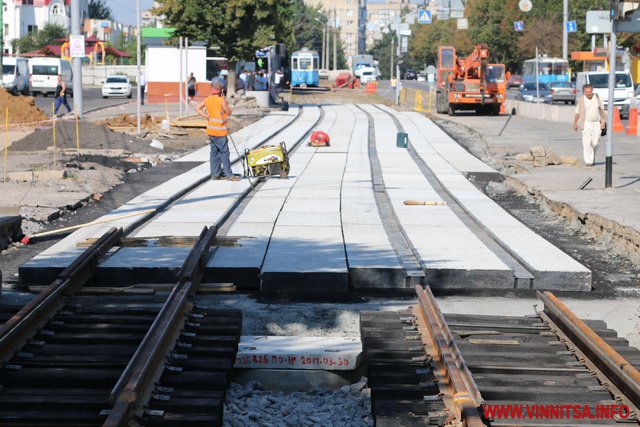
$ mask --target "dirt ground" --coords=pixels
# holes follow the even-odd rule
[[[23,218],[22,231],[28,235],[45,229],[51,221],[85,205],[88,201],[98,199],[106,192],[125,181],[127,175],[169,162],[206,144],[206,136],[202,128],[181,128],[161,129],[162,118],[145,115],[142,119],[142,137],[136,135],[136,116],[121,115],[98,123],[82,119],[78,123],[78,139],[76,135],[76,124],[74,119],[60,119],[55,122],[55,149],[54,144],[54,129],[51,124],[37,128],[21,138],[17,135],[8,148],[7,164],[0,181],[0,189],[3,193],[0,207],[18,207]],[[261,114],[235,119],[231,122],[232,132],[259,119]],[[27,97],[13,97],[28,102]],[[81,149],[78,154],[77,143]]]
[[[33,97],[17,96],[13,96],[4,89],[0,89],[0,123],[5,124],[6,116],[8,113],[9,123],[12,124],[20,124],[31,123],[50,120],[44,111],[36,107]]]

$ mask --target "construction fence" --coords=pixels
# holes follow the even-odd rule
[[[414,88],[402,87],[400,91],[399,101],[399,105],[404,109],[418,111],[416,112],[430,113],[435,110],[436,94],[434,87],[430,87],[425,90],[416,89]]]

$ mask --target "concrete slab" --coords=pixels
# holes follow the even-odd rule
[[[240,194],[248,188],[247,180],[238,182],[218,181],[213,182],[209,181],[206,185],[193,192],[174,209],[161,215],[135,234],[139,237],[192,233],[189,235],[199,235],[203,225],[211,225],[228,212],[228,208],[237,202]],[[124,227],[126,232],[132,230],[144,217],[133,216],[99,226],[87,227],[75,232],[23,265],[19,268],[21,282],[41,285],[50,283],[60,271],[81,253],[83,249],[77,248],[77,244],[87,239],[100,237],[110,226]],[[209,175],[209,164],[204,163],[138,196],[119,208],[98,219],[102,220],[150,209],[158,209],[174,201],[202,182],[206,182]],[[306,126],[305,134],[319,118],[319,109],[315,107],[304,108],[304,113],[298,122],[300,126]],[[245,131],[245,142],[258,143],[268,141],[260,130],[260,120]],[[198,211],[189,206],[198,200],[205,201],[204,205],[215,203],[217,207],[215,213],[207,212],[205,205]],[[276,129],[281,120],[293,120],[293,110],[290,114],[269,118],[270,127]],[[175,223],[185,223],[184,216],[190,216],[192,221],[176,233]],[[284,131],[279,137],[291,137],[303,131],[299,129]],[[135,265],[135,259],[129,259],[129,266]],[[225,200],[211,202],[220,198]],[[143,256],[142,263],[147,263]],[[236,154],[232,152],[232,160]],[[234,165],[238,171],[239,165]]]
[[[115,287],[132,285],[138,283],[171,283],[177,281],[177,273],[184,262],[191,248],[187,247],[161,247],[125,247],[121,248],[99,265],[95,280],[95,284],[99,286],[110,286]]]
[[[436,190],[431,186],[407,151],[395,146],[395,125],[390,116],[372,106],[366,105],[362,107],[372,115],[375,125],[376,147],[382,171],[382,178],[398,222],[418,255],[425,272],[428,284],[436,288],[466,288],[475,287],[514,288],[514,272],[504,263],[469,230],[448,206],[407,206],[402,203],[406,200],[431,201],[441,201],[442,199]]]
[[[292,336],[241,336],[234,368],[252,368],[314,370],[318,369],[347,371],[357,369],[362,361],[362,345],[359,337],[314,337]]]
[[[504,248],[525,267],[534,276],[533,287],[543,289],[578,290],[590,290],[591,274],[589,270],[527,227],[511,215],[472,184],[462,177],[459,171],[460,164],[470,165],[475,163],[465,161],[470,154],[460,147],[463,153],[450,147],[445,151],[438,150],[438,144],[452,146],[458,144],[442,131],[436,132],[433,128],[437,126],[417,113],[394,113],[409,135],[411,142],[417,153],[453,198]],[[436,134],[438,143],[431,143],[431,136]],[[474,166],[476,172],[487,172],[478,166]],[[439,153],[435,156],[432,149]],[[476,165],[481,161],[476,159]]]

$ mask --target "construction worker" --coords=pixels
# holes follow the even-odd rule
[[[227,120],[232,111],[224,95],[224,83],[218,79],[214,79],[211,84],[211,95],[196,107],[196,112],[201,116],[207,119],[207,135],[209,136],[210,152],[210,163],[211,179],[215,180],[219,179],[233,181],[238,181],[241,179],[232,173],[229,155],[228,138],[228,124]]]

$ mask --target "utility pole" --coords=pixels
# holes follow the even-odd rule
[[[183,113],[182,87],[183,75],[183,37],[179,37],[179,73],[178,92],[179,116],[182,117]]]
[[[188,54],[189,50],[188,45],[188,37],[185,37],[184,41],[185,59],[185,71],[186,81],[184,87],[185,114],[188,115],[189,113],[189,105],[188,88],[189,72],[189,61]]]
[[[137,36],[137,83],[138,81],[137,88],[137,135],[140,136],[141,132],[141,88],[140,84],[141,74],[141,23],[140,0],[136,0],[136,14]]]
[[[393,69],[394,63],[394,39],[392,36],[391,41],[390,60],[390,80],[392,80],[394,75]]]
[[[333,71],[337,70],[337,39],[338,35],[337,18],[337,12],[335,8],[334,9],[334,13],[333,44]]]
[[[82,71],[82,58],[76,57],[72,58],[73,84],[73,96],[74,110],[78,117],[82,117],[83,111]],[[75,36],[79,36],[82,34],[80,30],[80,0],[71,0],[71,34]],[[0,10],[2,7],[0,4]]]
[[[563,30],[562,35],[563,33],[562,44],[562,57],[564,61],[568,60],[568,33],[567,29],[568,15],[568,0],[563,0]]]
[[[617,40],[617,19],[612,19],[612,30],[610,35],[609,48],[609,70],[607,120],[607,139],[605,165],[605,188],[612,188],[612,153],[613,143],[612,139],[613,131],[613,117],[615,105],[614,104],[615,80]]]
[[[325,25],[327,24],[323,25],[322,44],[322,69],[326,69],[326,63],[325,59],[326,55],[326,32],[327,26]]]

